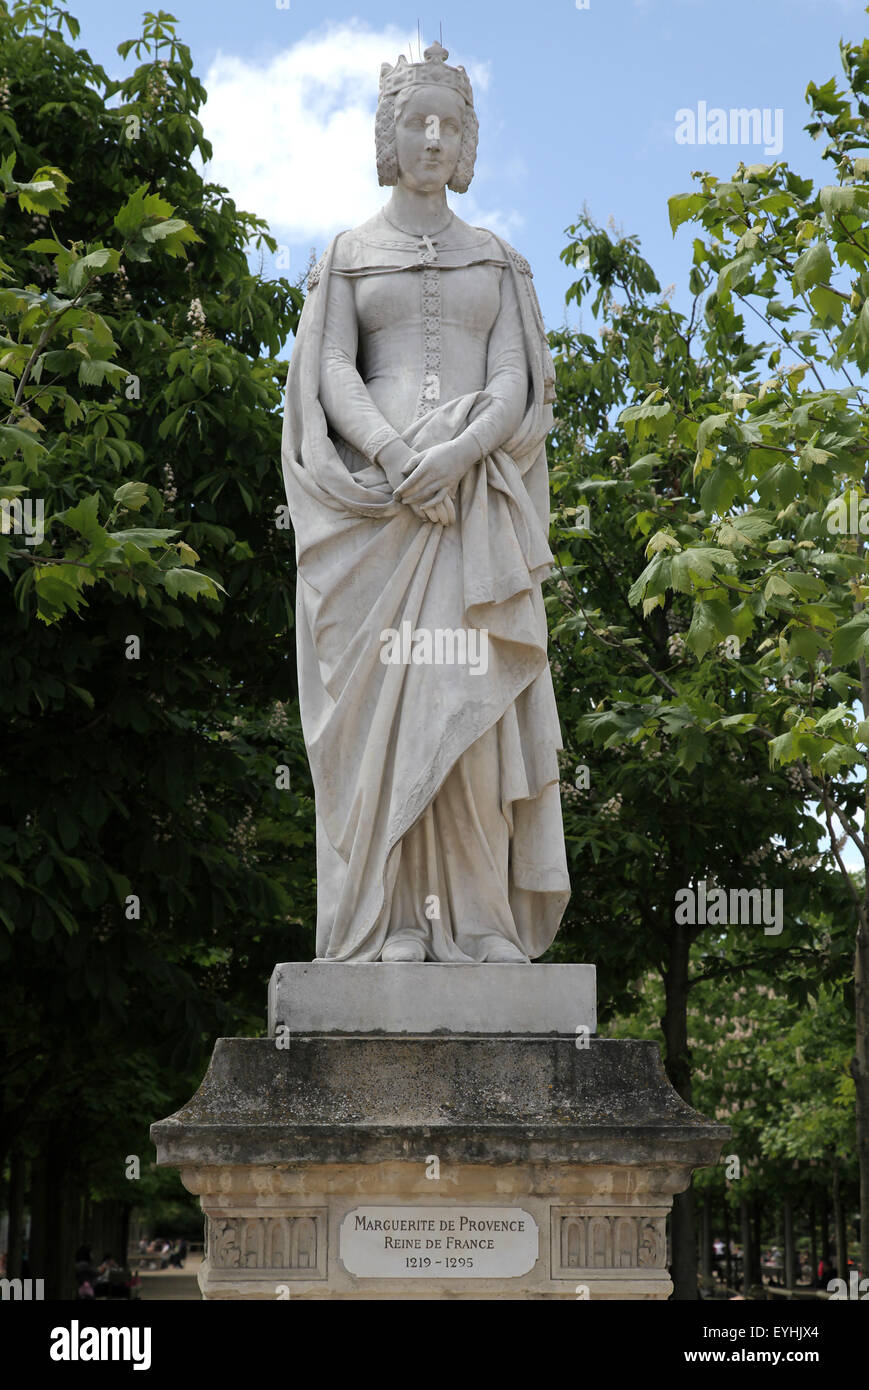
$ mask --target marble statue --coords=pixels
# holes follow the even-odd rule
[[[436,43],[421,62],[382,66],[376,124],[377,169],[392,196],[376,217],[335,237],[311,275],[287,380],[282,462],[297,551],[297,641],[301,715],[316,797],[318,901],[317,961],[529,962],[552,943],[569,896],[558,781],[559,725],[549,666],[541,584],[550,572],[548,475],[544,442],[552,423],[554,371],[528,263],[496,234],[463,222],[448,206],[445,189],[465,193],[473,176],[478,129],[469,78]]]

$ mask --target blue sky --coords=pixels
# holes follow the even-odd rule
[[[472,77],[482,132],[476,177],[468,195],[450,197],[457,214],[505,234],[530,260],[548,327],[561,325],[570,273],[559,261],[565,230],[585,203],[596,220],[636,233],[663,286],[675,283],[680,304],[690,256],[691,229],[672,241],[667,218],[667,197],[691,187],[691,171],[700,167],[728,177],[740,158],[757,163],[768,159],[761,146],[687,145],[675,142],[678,110],[745,107],[781,113],[782,157],[813,177],[823,175],[818,148],[805,133],[805,85],[839,73],[838,40],[860,40],[867,31],[863,0],[646,0],[588,0],[588,9],[577,9],[576,0],[542,0],[534,6],[507,0],[439,1],[430,16],[411,6],[367,0],[291,0],[285,10],[272,0],[162,0],[174,15],[210,95],[202,120],[216,150],[210,173],[245,207],[266,217],[290,257],[290,275],[301,272],[313,246],[319,254],[336,231],[359,223],[386,200],[373,173],[373,116],[380,63],[415,45],[419,15],[424,46],[442,31],[451,62],[465,64]],[[70,8],[82,23],[81,41],[113,76],[126,71],[115,46],[138,34],[145,5],[128,0],[71,0]]]

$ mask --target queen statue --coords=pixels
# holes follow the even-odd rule
[[[551,568],[546,437],[552,423],[554,371],[528,263],[495,233],[462,222],[446,202],[446,188],[464,194],[473,176],[479,130],[468,75],[435,43],[420,62],[382,66],[375,132],[378,182],[393,189],[387,204],[370,221],[336,236],[311,274],[287,381],[281,460],[297,551],[297,645],[301,719],[316,793],[318,962],[529,962],[553,941],[569,895],[558,777],[559,725],[547,655],[547,630],[541,587]]]

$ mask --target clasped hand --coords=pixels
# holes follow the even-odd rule
[[[402,468],[405,479],[395,490],[396,498],[412,507],[415,514],[435,523],[446,525],[453,524],[456,516],[453,496],[470,463],[458,441],[451,441],[430,447],[412,455]]]

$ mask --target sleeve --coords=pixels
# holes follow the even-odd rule
[[[466,428],[480,445],[481,458],[500,447],[516,433],[526,412],[529,384],[524,326],[511,271],[507,268],[501,274],[501,309],[490,333],[488,346],[486,392],[491,399],[484,409]]]
[[[378,452],[399,436],[374,404],[356,367],[358,332],[353,283],[346,277],[334,273],[329,275],[320,378],[320,399],[330,425],[337,434],[371,462],[375,462]]]

